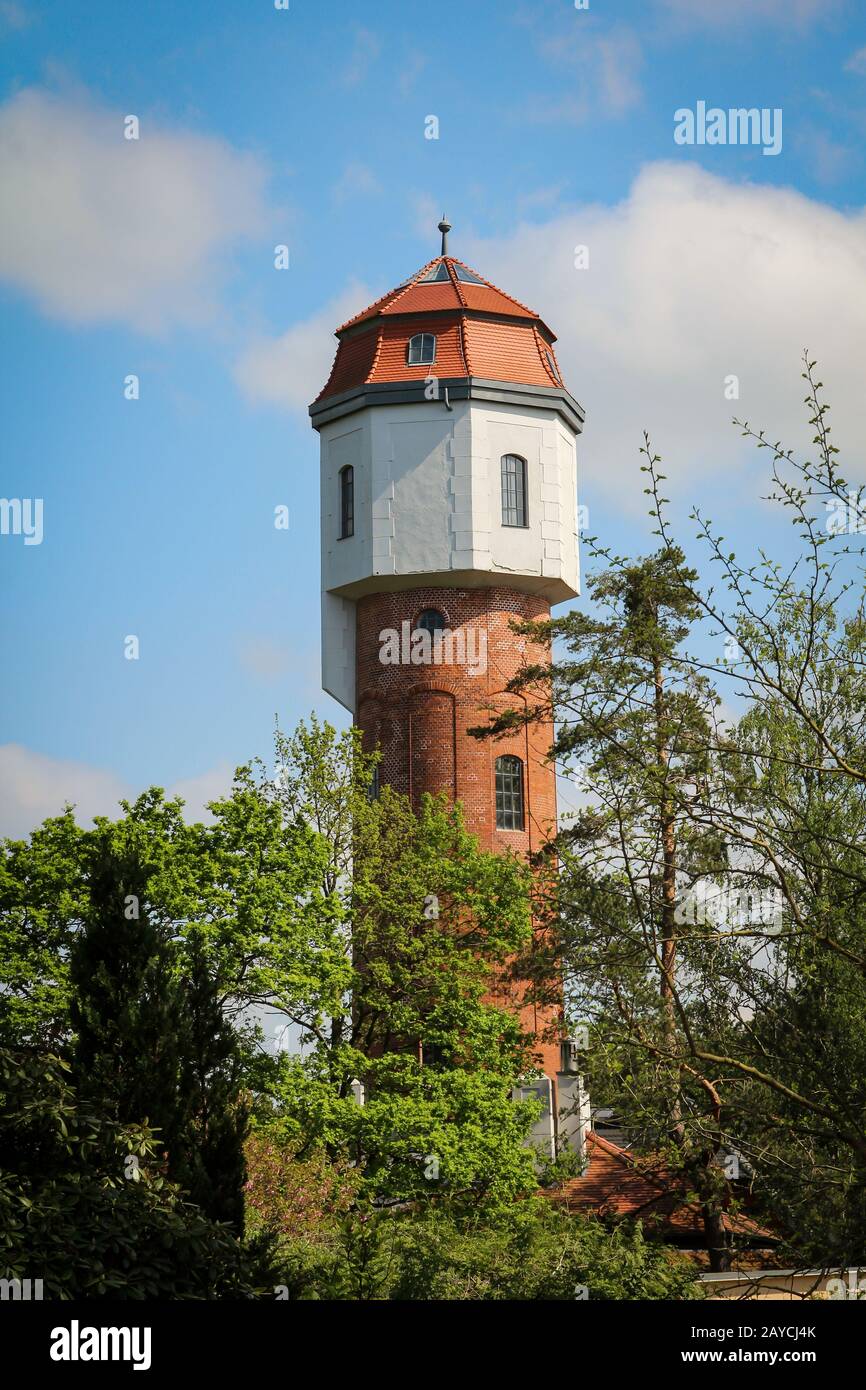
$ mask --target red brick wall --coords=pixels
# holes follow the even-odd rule
[[[434,587],[364,596],[357,603],[357,724],[365,731],[367,745],[382,748],[381,781],[416,799],[424,792],[446,791],[463,804],[467,826],[486,850],[527,854],[541,847],[556,822],[555,772],[546,760],[554,732],[548,721],[495,740],[476,740],[467,730],[487,722],[489,708],[514,708],[516,697],[505,692],[506,684],[526,660],[535,662],[545,655],[540,647],[510,630],[510,622],[549,618],[548,601],[506,586],[483,589]],[[486,668],[471,676],[465,665],[385,665],[380,659],[381,635],[387,628],[400,633],[406,619],[413,630],[421,610],[438,608],[451,632],[475,630],[474,656],[482,652],[481,633],[486,636]],[[495,759],[505,754],[516,754],[523,762],[525,821],[522,831],[498,830],[495,818]],[[539,1055],[545,1072],[554,1079],[560,1063],[557,1043],[544,1044]],[[530,1006],[523,1012],[525,1025],[536,1031],[550,1024],[553,1014],[539,1015]]]

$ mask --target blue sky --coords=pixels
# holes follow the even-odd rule
[[[804,441],[798,356],[805,344],[820,357],[851,476],[863,477],[862,371],[866,298],[863,142],[866,135],[866,25],[857,0],[594,0],[581,12],[568,0],[350,4],[292,0],[287,12],[264,0],[125,3],[0,0],[0,174],[5,209],[0,244],[2,496],[44,499],[43,544],[0,535],[0,618],[6,675],[0,697],[0,832],[20,832],[71,797],[85,817],[152,783],[182,790],[194,809],[227,784],[234,765],[269,751],[274,714],[288,727],[312,708],[341,723],[343,714],[319,689],[318,443],[304,412],[330,366],[335,324],[424,263],[437,249],[436,221],[449,213],[453,252],[542,313],[557,334],[565,379],[588,413],[580,480],[592,527],[620,550],[647,545],[637,452],[644,426],[665,456],[677,505],[699,501],[744,549],[769,535],[761,468],[728,423],[739,412],[797,444]],[[697,104],[783,110],[783,151],[773,158],[754,146],[677,146],[673,113]],[[290,506],[290,530],[273,528],[274,506]],[[139,118],[140,140],[123,140],[124,117]],[[276,245],[290,246],[290,269],[274,269]],[[140,660],[124,659],[126,635],[139,637]],[[140,399],[123,398],[128,374],[140,377]],[[722,390],[729,373],[741,383],[735,405]],[[576,245],[590,247],[589,268],[574,267]],[[439,117],[439,139],[424,139],[427,116]]]

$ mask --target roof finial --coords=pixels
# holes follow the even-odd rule
[[[448,234],[452,228],[444,214],[438,226],[438,230],[442,233],[441,252],[441,256],[445,257],[448,253],[448,245],[447,240]]]

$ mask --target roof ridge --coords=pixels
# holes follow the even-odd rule
[[[634,1161],[634,1156],[627,1150],[613,1143],[599,1134],[591,1128],[588,1128],[586,1132],[586,1138],[588,1142],[592,1142],[606,1152],[612,1156],[625,1159],[632,1165]]]
[[[466,320],[465,316],[461,316],[458,326],[460,349],[467,375],[471,377],[474,374],[472,368],[469,350],[469,344],[466,329]]]
[[[534,335],[539,356],[545,371],[555,386],[562,387],[562,381],[557,378],[556,372],[552,370],[550,363],[546,360],[544,354],[550,351],[548,345],[544,343],[537,327],[537,323],[533,322],[532,329]]]
[[[335,334],[339,334],[348,327],[356,323],[361,322],[387,301],[392,301],[402,296],[408,289],[412,288],[419,278],[436,262],[442,259],[440,255],[429,261],[406,280],[386,292],[357,314],[351,317],[335,329]]]
[[[512,295],[484,277],[481,272],[456,257],[448,257],[447,259],[461,265],[479,278],[486,286],[507,298],[534,319],[540,319],[540,315],[529,306],[518,300]]]
[[[468,308],[468,303],[458,278],[453,269],[454,264],[463,264],[452,257],[444,257],[449,277],[457,295],[459,302],[463,308]]]
[[[377,336],[373,359],[365,379],[368,383],[372,380],[377,366],[381,351],[383,336],[383,327],[380,321],[379,327],[375,330]]]
[[[495,284],[459,258],[441,254],[432,258],[407,279],[380,296],[365,308],[338,326],[334,333],[338,336],[346,330],[397,304],[410,291],[419,285],[430,270],[437,264],[445,264],[449,284],[455,293],[459,308],[466,312],[473,313],[466,289],[453,267],[459,266],[470,272],[483,287],[487,288],[525,316],[537,323],[543,322],[538,312]]]

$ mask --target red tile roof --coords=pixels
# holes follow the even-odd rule
[[[470,308],[475,310],[493,313],[519,314],[530,319],[538,319],[538,314],[488,282],[470,267],[452,257],[435,257],[409,279],[339,327],[336,331],[339,335],[346,329],[368,318],[381,314],[427,312],[438,309]],[[443,262],[448,272],[448,280],[420,283]],[[478,284],[460,281],[456,267],[469,271],[484,283]]]
[[[331,374],[318,400],[370,383],[422,381],[431,374],[444,378],[471,376],[519,384],[563,388],[563,383],[553,349],[555,337],[534,311],[478,276],[479,284],[459,279],[459,271],[478,274],[453,257],[436,257],[400,286],[388,293],[335,330],[339,343]],[[411,366],[406,362],[409,338],[420,332],[434,333],[437,338],[435,363]],[[443,267],[448,278],[434,281],[424,278]]]
[[[587,1131],[588,1166],[584,1174],[544,1193],[550,1200],[572,1212],[591,1211],[602,1217],[640,1219],[647,1229],[676,1238],[692,1236],[703,1240],[703,1221],[699,1205],[686,1199],[683,1178],[671,1174],[661,1165],[655,1165],[610,1142],[592,1131]],[[743,1213],[724,1216],[725,1230],[752,1239],[775,1239],[771,1233]]]

